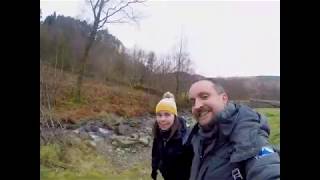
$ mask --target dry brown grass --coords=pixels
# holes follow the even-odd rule
[[[75,103],[74,98],[76,75],[67,72],[55,71],[53,67],[45,66],[46,71],[42,71],[42,80],[49,82],[49,80],[54,88],[55,86],[54,105],[52,109],[54,118],[69,122],[75,122],[81,119],[93,118],[103,112],[116,114],[122,116],[130,117],[143,115],[143,113],[152,112],[156,104],[160,97],[148,94],[140,90],[136,90],[129,87],[117,85],[107,85],[100,81],[92,79],[85,79],[83,84],[82,93],[82,98],[81,103]]]

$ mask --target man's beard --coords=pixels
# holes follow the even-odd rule
[[[212,118],[211,116],[209,120],[206,124],[201,124],[199,123],[200,127],[205,131],[209,131],[214,127],[216,120],[216,114],[213,110],[213,109],[207,106],[204,106],[195,113],[194,116],[197,120],[199,122],[201,117],[202,116],[206,113],[211,113]]]

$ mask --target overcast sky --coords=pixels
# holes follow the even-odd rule
[[[187,50],[190,54],[192,60],[195,73],[211,77],[249,76],[264,75],[273,75],[280,76],[280,1],[188,1],[167,1],[153,0],[137,7],[138,11],[145,17],[140,20],[139,25],[120,24],[116,25],[108,25],[109,32],[117,37],[127,48],[131,48],[135,45],[147,51],[154,51],[157,55],[170,53],[177,42],[182,32],[187,40]],[[56,10],[56,13],[81,19],[90,20],[91,11],[85,7],[84,0],[40,0],[40,7],[44,17],[51,14]]]

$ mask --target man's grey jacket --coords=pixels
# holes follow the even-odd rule
[[[191,170],[190,180],[239,180],[243,179],[252,180],[269,180],[280,179],[280,159],[279,154],[274,151],[271,145],[268,141],[268,137],[270,133],[266,118],[253,110],[247,106],[230,103],[228,103],[224,111],[217,115],[215,126],[217,127],[217,131],[214,142],[214,146],[206,146],[209,148],[203,152],[202,145],[202,139],[199,133],[200,129],[198,123],[194,126],[191,132],[192,137],[191,142],[193,146],[194,154]]]

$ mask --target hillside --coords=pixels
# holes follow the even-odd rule
[[[196,74],[192,74],[181,72],[181,89],[186,92],[187,92],[191,84],[195,81],[200,79],[209,78],[221,84],[225,89],[229,96],[230,100],[245,100],[254,99],[275,100],[280,101],[280,76],[260,76],[238,77],[224,77],[226,78],[218,77],[205,77],[201,75]],[[176,73],[168,73],[165,77],[169,82],[173,82],[175,79]],[[174,91],[174,87],[171,87],[171,90]]]
[[[68,72],[56,70],[52,67],[45,64],[41,64],[40,74],[41,73],[40,85],[41,84],[40,90],[43,98],[41,99],[43,107],[47,107],[45,94],[51,98],[51,107],[50,112],[56,120],[60,120],[71,123],[84,119],[93,119],[102,115],[110,113],[126,117],[131,117],[140,116],[146,113],[153,113],[155,105],[160,98],[154,95],[145,93],[145,92],[114,83],[107,84],[89,77],[85,79],[83,86],[82,103],[76,103],[73,98],[74,89],[76,78],[75,74]]]

